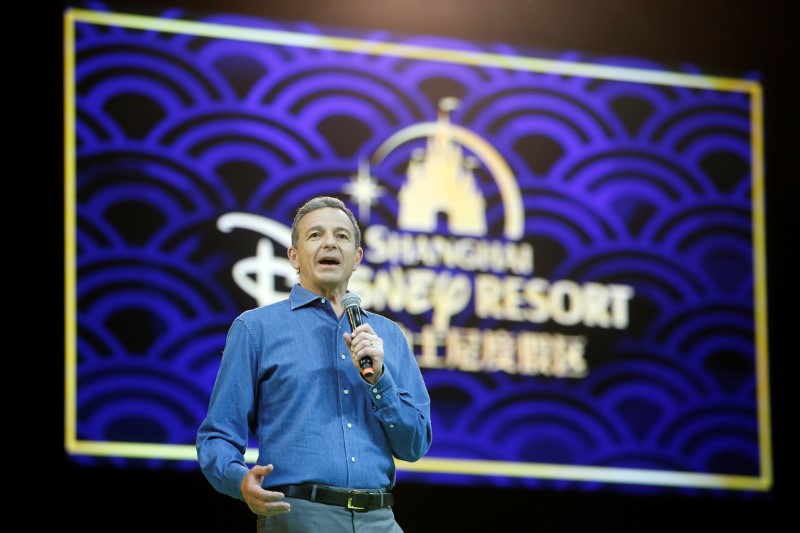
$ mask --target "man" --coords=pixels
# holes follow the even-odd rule
[[[258,531],[325,532],[347,531],[402,532],[393,515],[391,490],[396,483],[394,458],[413,463],[425,455],[431,446],[430,399],[420,371],[406,338],[396,323],[380,315],[361,311],[364,321],[352,330],[343,305],[350,278],[362,260],[361,231],[351,211],[337,198],[317,196],[300,207],[294,219],[288,258],[300,276],[288,299],[241,313],[231,325],[206,416],[199,429],[196,443],[200,469],[218,492],[243,500],[258,517]],[[248,469],[243,457],[251,432],[258,442],[258,464]],[[368,356],[373,373],[361,373],[360,361]]]

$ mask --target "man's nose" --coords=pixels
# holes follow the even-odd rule
[[[333,233],[326,233],[324,241],[326,246],[334,246],[337,244],[335,236]]]

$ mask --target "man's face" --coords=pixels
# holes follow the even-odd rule
[[[339,288],[343,293],[347,286],[349,279],[360,263],[363,255],[363,249],[355,246],[355,228],[346,214],[339,209],[326,207],[308,213],[300,220],[298,226],[299,236],[296,248],[289,247],[288,256],[293,267],[299,271],[301,285],[314,292],[328,293]]]

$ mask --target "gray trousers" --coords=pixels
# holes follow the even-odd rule
[[[387,507],[368,511],[355,511],[342,507],[288,497],[284,500],[289,502],[292,508],[291,512],[267,517],[259,515],[257,521],[257,533],[403,533],[402,529],[396,521],[391,507]]]

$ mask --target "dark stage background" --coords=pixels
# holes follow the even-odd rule
[[[797,38],[798,9],[796,1],[630,0],[362,0],[226,2],[177,1],[105,2],[118,12],[157,12],[170,5],[208,10],[252,13],[261,17],[365,29],[377,28],[404,34],[435,35],[598,55],[640,57],[655,60],[669,67],[693,63],[712,76],[742,76],[751,71],[761,72],[765,102],[765,153],[769,338],[774,484],[771,492],[746,495],[697,490],[695,496],[648,496],[647,491],[628,494],[605,492],[601,486],[594,493],[532,491],[400,484],[396,487],[398,520],[407,532],[432,531],[441,528],[456,531],[571,531],[594,528],[628,531],[659,531],[715,529],[773,531],[782,523],[796,523],[791,507],[796,493],[796,395],[793,390],[797,366],[788,306],[793,300],[792,234],[789,213],[796,195],[798,135]],[[31,441],[44,442],[43,483],[58,489],[56,494],[47,494],[44,521],[88,531],[249,531],[256,523],[245,504],[216,493],[198,471],[180,472],[78,467],[68,462],[63,447],[63,264],[62,25],[63,2],[46,2],[28,10],[22,88],[25,104],[22,121],[26,126],[26,158],[20,168],[28,196],[24,205],[36,269],[37,299],[33,317],[42,318],[43,325],[35,324],[30,383],[45,376],[43,401],[26,398],[33,405],[44,404],[45,420],[34,425]],[[49,472],[53,461],[59,465],[54,477]],[[37,417],[40,409],[21,408]],[[51,513],[50,506],[63,510],[63,515]],[[31,525],[42,519],[30,513]]]

